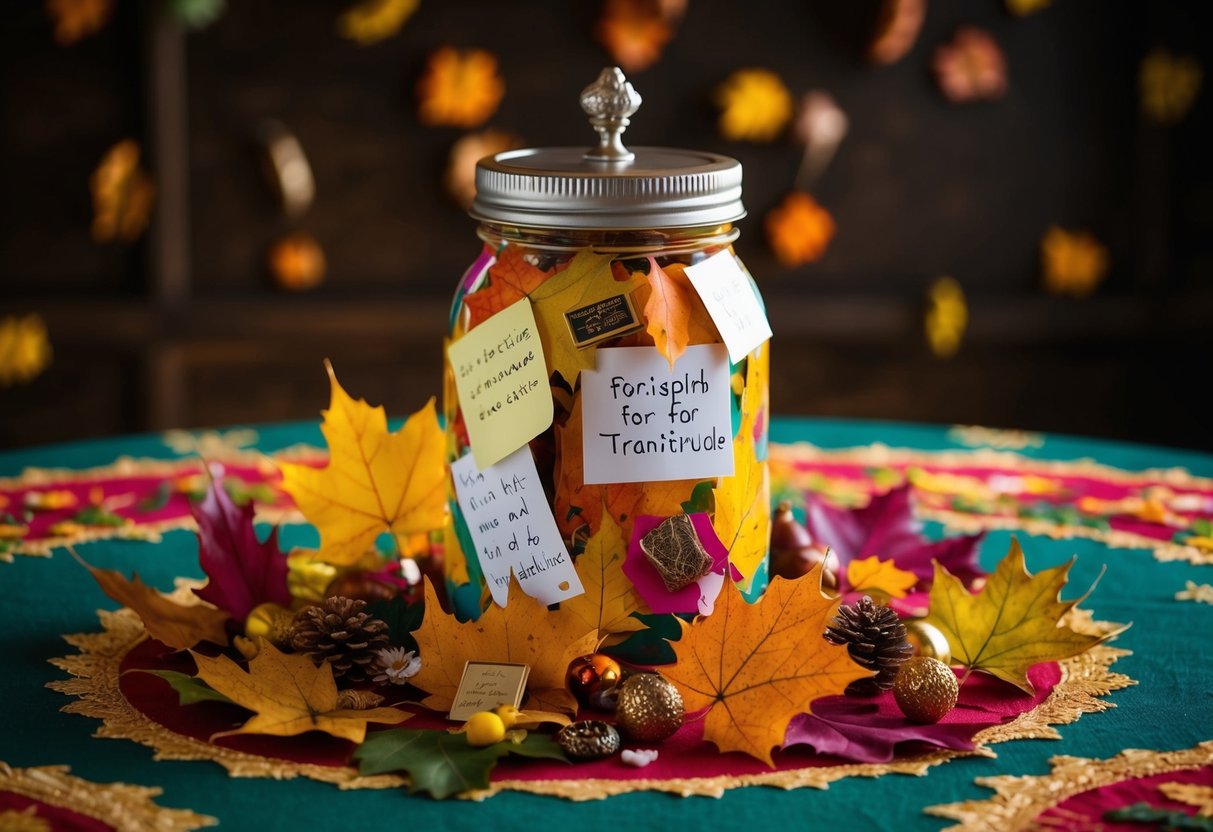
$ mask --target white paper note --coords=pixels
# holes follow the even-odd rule
[[[733,254],[726,250],[720,252],[701,263],[686,268],[685,273],[700,296],[728,348],[730,359],[736,364],[754,349],[772,337],[769,322],[748,275],[742,270]]]
[[[671,371],[667,360],[653,347],[599,348],[596,370],[582,372],[583,461],[586,484],[658,481],[725,476],[733,474],[733,461],[728,354],[723,344],[688,346]]]
[[[458,501],[476,549],[476,554],[494,601],[503,608],[507,603],[511,570],[515,574],[523,591],[547,606],[580,595],[584,591],[548,504],[529,446],[525,446],[484,470],[478,469],[470,453],[451,464]]]

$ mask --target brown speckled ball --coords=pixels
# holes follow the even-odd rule
[[[685,714],[684,704],[678,689],[665,678],[656,673],[641,673],[629,677],[620,689],[616,714],[617,725],[629,739],[638,742],[659,742],[669,737],[682,726]]]
[[[901,667],[895,680],[893,689],[896,701],[903,712],[910,720],[921,723],[936,723],[956,706],[959,686],[956,678],[951,669],[939,659],[923,656],[916,656],[905,662]]]

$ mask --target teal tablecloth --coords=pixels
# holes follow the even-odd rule
[[[61,712],[69,698],[44,686],[65,676],[46,660],[73,652],[60,635],[99,630],[95,609],[116,607],[74,561],[60,552],[51,558],[21,557],[0,566],[0,714],[0,759],[14,766],[69,764],[76,775],[95,782],[119,781],[164,787],[158,803],[218,817],[224,828],[346,830],[404,828],[415,830],[512,828],[590,830],[741,827],[937,829],[947,823],[921,813],[926,805],[989,797],[973,778],[1001,774],[1044,774],[1050,757],[1059,754],[1104,758],[1130,747],[1164,750],[1186,748],[1213,737],[1213,606],[1173,600],[1186,581],[1211,582],[1213,567],[1158,562],[1146,551],[1113,550],[1091,540],[1025,538],[1032,571],[1078,556],[1072,585],[1086,587],[1106,563],[1108,572],[1087,604],[1098,619],[1135,623],[1116,643],[1134,652],[1115,665],[1140,683],[1109,697],[1115,708],[1060,727],[1062,741],[1024,740],[995,745],[997,759],[965,758],[934,768],[923,778],[894,775],[837,782],[825,790],[734,789],[719,800],[638,793],[582,804],[523,794],[503,793],[482,804],[408,797],[399,790],[344,791],[302,778],[288,782],[233,778],[212,762],[153,761],[151,750],[134,742],[92,738],[99,721]],[[808,440],[829,449],[877,442],[924,450],[956,447],[944,428],[872,422],[783,419],[772,424],[772,441]],[[194,533],[175,530],[158,545],[118,540],[84,544],[80,552],[95,566],[138,572],[149,584],[168,590],[177,575],[200,577]],[[1064,437],[1047,437],[1041,446],[1021,451],[1026,456],[1054,459],[1087,457],[1127,470],[1179,465],[1196,475],[1213,476],[1213,457],[1199,453]],[[173,458],[158,436],[138,436],[0,453],[0,476],[14,476],[27,466],[80,468],[108,463],[121,456]],[[322,444],[317,424],[260,426],[258,447],[268,451],[299,443]],[[990,532],[982,549],[982,565],[990,569],[1007,550],[1009,532]],[[314,544],[314,536],[306,529],[288,528],[285,544]]]

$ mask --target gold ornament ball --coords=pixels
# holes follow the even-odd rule
[[[264,602],[251,610],[245,622],[245,636],[255,642],[256,637],[263,637],[278,648],[286,645],[289,631],[293,622],[294,614],[286,608],[272,602]]]
[[[566,676],[567,686],[581,705],[585,706],[593,695],[620,682],[622,671],[620,665],[613,659],[598,652],[581,656],[573,660],[569,665]]]
[[[915,656],[906,661],[901,667],[895,680],[893,689],[896,702],[910,720],[920,723],[936,723],[954,708],[957,701],[959,686],[956,678],[949,666],[937,659],[924,656]]]
[[[951,660],[950,646],[946,637],[937,627],[921,619],[914,619],[904,621],[907,633],[907,641],[911,644],[914,656],[924,656],[937,659],[945,664],[949,664]]]
[[[631,676],[621,685],[616,712],[616,724],[629,739],[639,742],[660,742],[673,734],[683,725],[685,714],[684,704],[678,689],[665,678],[656,673],[644,673]]]

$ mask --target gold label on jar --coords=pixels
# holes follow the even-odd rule
[[[588,305],[570,310],[564,313],[574,344],[579,348],[584,348],[610,338],[624,335],[639,329],[643,326],[628,294],[619,294]]]

